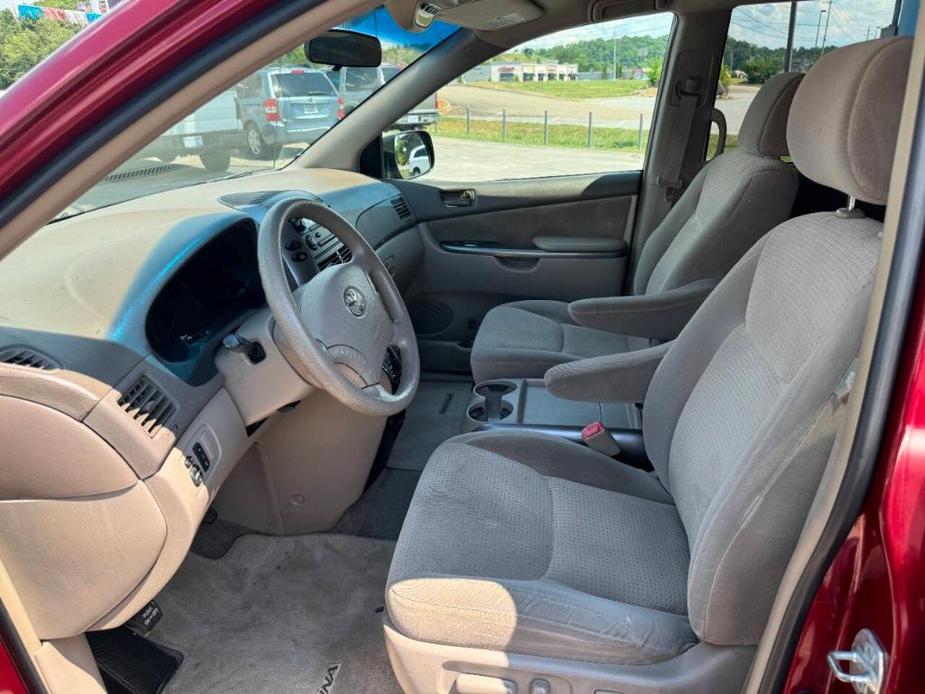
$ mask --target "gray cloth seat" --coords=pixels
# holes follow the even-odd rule
[[[828,458],[845,408],[842,395],[858,353],[880,249],[881,222],[827,211],[786,221],[763,238],[733,267],[667,351],[653,375],[644,402],[643,432],[654,475],[624,466],[579,445],[532,433],[481,432],[449,440],[435,452],[419,483],[397,546],[387,586],[386,601],[391,628],[414,642],[575,661],[638,666],[660,663],[707,643],[713,650],[757,645]],[[813,161],[814,179],[864,201],[884,205],[912,41],[893,38],[849,46],[825,55],[807,76],[793,103],[790,139],[795,162]],[[866,134],[854,125],[875,117],[887,146],[859,146]],[[822,88],[840,96],[836,113],[816,99]],[[418,691],[428,691],[426,676],[405,667],[399,677],[418,678]],[[804,137],[815,130],[826,130],[825,138]],[[396,651],[392,663],[409,663]]]
[[[399,631],[425,642],[448,643],[448,624],[455,624],[451,642],[489,649],[602,662],[642,663],[666,659],[697,642],[686,616],[686,593],[689,556],[683,525],[670,496],[655,477],[564,440],[541,435],[490,433],[459,436],[437,449],[424,471],[393,560],[387,596],[389,614]]]
[[[490,310],[481,325],[473,347],[471,364],[475,382],[504,377],[542,377],[551,366],[581,359],[638,349],[648,345],[648,340],[581,326],[573,320],[565,302],[534,300],[526,300],[503,305]]]
[[[761,89],[747,111],[739,134],[738,147],[713,159],[697,175],[665,218],[646,241],[634,275],[632,293],[636,296],[656,297],[704,280],[718,282],[760,237],[790,216],[799,179],[794,168],[780,159],[787,154],[786,125],[792,98],[803,76],[798,73],[782,73],[771,78]],[[535,300],[502,305],[488,312],[478,330],[471,354],[471,367],[476,382],[497,378],[540,377],[552,366],[578,359],[622,352],[647,346],[653,336],[642,331],[629,334],[598,328],[596,322],[587,326],[587,312],[578,312],[566,302]],[[706,294],[699,292],[691,297],[687,315],[691,316]],[[662,319],[654,315],[653,323]]]

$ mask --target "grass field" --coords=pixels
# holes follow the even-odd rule
[[[466,123],[464,118],[444,115],[437,125],[428,129],[434,134],[446,137],[492,142],[504,142],[512,144],[551,146],[588,149],[588,131],[587,126],[554,124],[548,127],[548,143],[543,142],[543,124],[535,123],[508,122],[503,137],[501,121],[471,120],[471,132],[466,134]],[[643,130],[640,144],[638,130],[626,128],[592,127],[592,148],[599,150],[612,150],[628,152],[640,152],[645,150],[648,138],[648,130]],[[736,135],[728,135],[726,150],[734,148],[737,142]],[[711,135],[709,151],[715,149],[716,135]]]
[[[445,137],[464,138],[483,141],[530,145],[543,145],[543,126],[539,123],[508,122],[506,126],[506,137],[502,137],[502,125],[500,121],[491,121],[475,119],[471,121],[471,131],[467,136],[465,118],[443,116],[436,127],[432,129],[433,133]],[[592,148],[597,149],[607,149],[638,152],[645,148],[649,131],[643,131],[641,148],[638,139],[638,130],[625,128],[614,128],[594,127],[592,131]],[[548,146],[587,148],[587,137],[588,131],[586,126],[557,124],[548,126]]]
[[[472,86],[502,91],[525,92],[571,99],[584,99],[618,97],[631,95],[648,87],[648,82],[640,80],[590,80],[586,81],[514,82],[479,82],[471,83]]]

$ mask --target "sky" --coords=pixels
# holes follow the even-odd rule
[[[810,0],[798,4],[794,42],[796,47],[813,47],[821,44],[824,36],[826,45],[843,45],[878,37],[880,28],[888,25],[892,22],[894,10],[894,0],[831,0]],[[731,22],[730,35],[734,38],[774,48],[786,45],[789,15],[789,2],[738,7],[733,13]]]
[[[891,24],[895,0],[832,0],[829,13],[830,0],[804,0],[798,4],[795,46],[816,46],[816,31],[819,26],[819,43],[825,34],[827,45],[843,45],[877,37],[877,28]],[[741,6],[733,12],[729,34],[734,38],[773,48],[785,46],[787,38],[790,2]],[[669,33],[671,25],[670,13],[617,20],[567,30],[528,42],[524,46],[543,48],[592,39],[639,35],[661,36]],[[824,29],[828,13],[828,33]]]

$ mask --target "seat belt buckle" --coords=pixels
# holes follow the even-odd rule
[[[620,448],[609,431],[601,421],[596,421],[584,427],[581,432],[581,436],[582,440],[588,447],[609,457],[616,457],[620,452]]]

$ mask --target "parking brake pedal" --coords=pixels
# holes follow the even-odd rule
[[[129,619],[125,626],[132,631],[142,637],[147,636],[154,627],[159,621],[163,615],[162,610],[156,602],[152,600],[146,605],[135,615]]]

